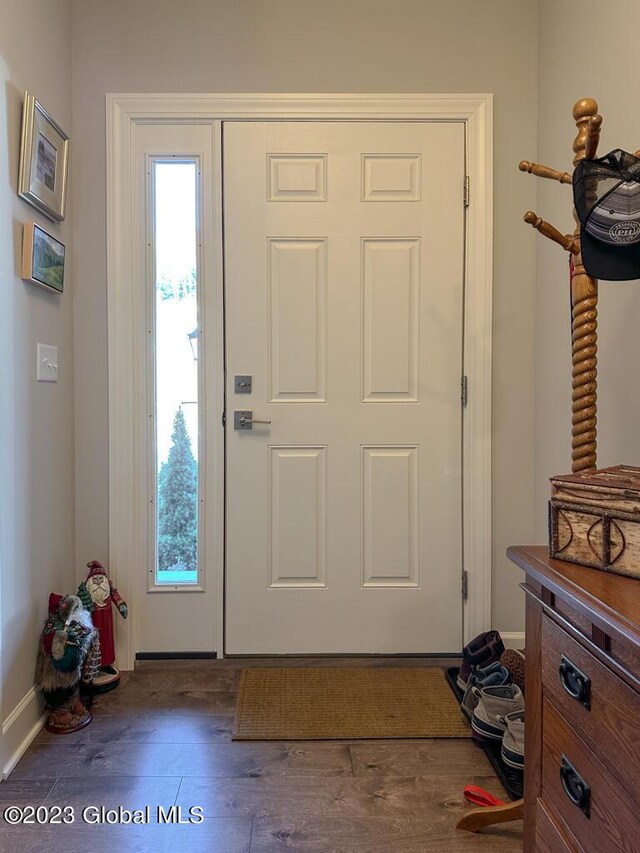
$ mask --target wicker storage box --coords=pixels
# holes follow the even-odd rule
[[[622,465],[609,468],[559,476],[551,478],[551,497],[549,509],[550,553],[552,557],[627,576],[640,577],[640,468]]]

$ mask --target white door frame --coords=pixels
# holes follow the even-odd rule
[[[463,495],[463,567],[468,573],[468,598],[463,606],[464,642],[491,625],[491,403],[493,219],[493,98],[491,94],[357,94],[175,94],[107,94],[107,260],[109,415],[109,571],[131,600],[130,617],[119,632],[117,646],[118,662],[123,669],[133,668],[136,648],[136,606],[140,595],[147,510],[140,476],[137,443],[145,429],[134,403],[140,393],[131,367],[139,356],[135,331],[134,285],[136,281],[132,195],[137,184],[132,179],[131,137],[133,126],[140,123],[210,123],[213,135],[223,120],[463,121],[466,127],[467,174],[471,185],[466,217],[463,373],[467,378],[468,400],[463,416],[462,447]],[[218,547],[209,583],[216,589],[215,648],[222,656],[224,607],[223,522],[223,442],[219,440],[213,464],[218,473],[214,497]],[[215,333],[222,342],[222,231],[220,199],[216,200],[215,258],[217,271]],[[213,416],[223,411],[222,357],[218,376],[211,376]]]

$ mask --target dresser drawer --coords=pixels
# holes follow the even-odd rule
[[[552,699],[569,723],[588,743],[600,759],[621,784],[633,792],[640,777],[640,756],[637,746],[640,742],[640,695],[630,688],[546,615],[542,621],[542,681],[544,695]]]
[[[536,853],[582,853],[582,849],[575,844],[570,844],[563,836],[552,820],[543,803],[538,800],[536,814],[536,842],[535,849]]]
[[[544,802],[550,804],[567,825],[578,842],[585,850],[612,853],[636,853],[640,836],[640,821],[637,816],[638,806],[614,779],[549,701],[543,699],[543,736],[541,797]]]

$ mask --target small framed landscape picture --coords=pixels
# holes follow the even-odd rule
[[[25,91],[23,111],[18,190],[18,195],[54,221],[62,221],[65,217],[66,189],[69,151],[69,138],[35,98]]]
[[[65,260],[65,246],[33,222],[24,223],[23,236],[22,267],[21,275],[23,279],[60,293],[63,293]]]

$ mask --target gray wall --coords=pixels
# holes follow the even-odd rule
[[[446,4],[432,0],[326,0],[321,4],[307,0],[237,0],[233,4],[216,0],[140,0],[82,1],[73,4],[74,206],[83,212],[75,224],[76,318],[77,468],[77,564],[91,557],[108,561],[107,407],[105,237],[105,92],[495,92],[495,241],[493,534],[494,570],[493,622],[504,631],[522,630],[523,605],[518,573],[503,556],[507,544],[533,540],[534,428],[534,342],[535,240],[521,221],[521,213],[534,205],[536,186],[520,177],[516,164],[525,155],[535,158],[537,93],[537,3],[533,0],[459,0]]]
[[[597,0],[540,1],[539,102],[539,161],[556,168],[572,170],[572,143],[577,131],[571,115],[573,104],[582,97],[595,97],[604,120],[599,151],[601,155],[617,147],[633,152],[640,147],[640,113],[637,96],[640,67],[637,34],[640,23],[640,6],[636,0],[613,0],[605,5]],[[567,253],[539,236],[536,317],[536,402],[537,422],[536,529],[539,541],[546,536],[545,507],[549,491],[548,477],[571,470],[571,352]],[[637,370],[640,359],[640,336],[637,329],[640,316],[640,286],[637,282],[599,283],[599,350],[598,465],[602,467],[621,463],[640,465],[640,445],[637,426],[640,418],[640,385]],[[528,177],[539,184],[538,213],[565,233],[573,232],[571,187]]]
[[[71,85],[70,0],[2,0],[0,38],[0,342],[0,567],[2,702],[3,722],[32,688],[38,637],[45,618],[49,591],[74,591],[74,457],[72,288],[69,275],[62,297],[20,280],[20,264],[23,221],[34,220],[65,243],[71,256],[71,205],[63,225],[52,223],[16,196],[23,89],[33,92],[67,132],[71,132]],[[36,383],[36,342],[58,345],[59,379],[57,384]],[[10,741],[21,740],[26,733],[12,731]]]
[[[457,0],[447,5],[426,0],[354,0],[316,4],[303,0],[185,0],[179,6],[167,0],[46,0],[0,0],[0,289],[3,301],[0,317],[0,572],[2,715],[3,721],[31,689],[36,646],[50,590],[69,591],[89,557],[108,560],[104,94],[108,92],[322,91],[335,92],[494,92],[495,114],[494,505],[494,623],[503,631],[522,628],[522,603],[517,574],[503,556],[507,543],[546,540],[545,511],[549,476],[570,468],[570,357],[567,255],[523,226],[520,215],[531,207],[563,230],[572,230],[570,188],[520,174],[516,164],[522,157],[569,169],[575,128],[570,114],[575,99],[596,96],[605,119],[600,150],[640,148],[640,114],[633,99],[640,68],[636,39],[640,10],[635,0],[561,0]],[[635,388],[640,339],[636,331],[640,286],[633,284],[600,284],[600,464],[640,463],[636,429],[640,397]],[[21,99],[25,87],[37,94],[66,130],[72,127],[71,201],[66,223],[54,225],[16,197]],[[35,219],[66,243],[71,261],[65,294],[58,298],[19,280],[22,222]],[[57,385],[35,384],[35,342],[57,344],[61,377]],[[74,473],[73,336],[76,391]],[[75,251],[71,258],[72,223]]]

